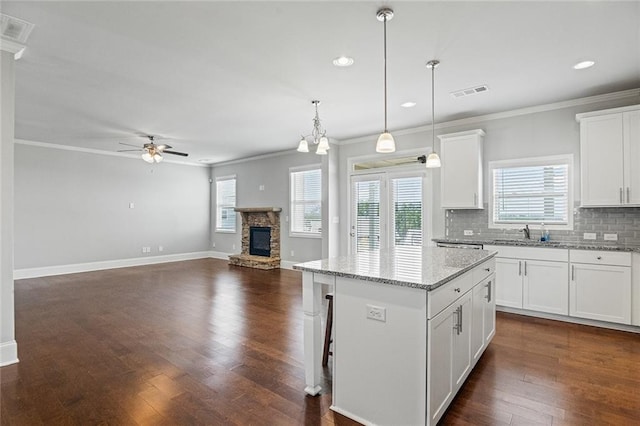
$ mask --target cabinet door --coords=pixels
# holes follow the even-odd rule
[[[623,198],[623,129],[622,114],[618,113],[582,119],[580,123],[581,186],[581,205],[586,206],[608,206],[621,205]]]
[[[452,368],[453,376],[453,385],[455,390],[459,389],[471,368],[471,329],[472,307],[472,295],[470,291],[453,304],[458,306],[458,314],[456,320],[456,329],[452,328],[453,340],[453,364]]]
[[[581,264],[573,263],[571,267],[570,294],[570,316],[627,324],[631,324],[631,276],[630,267],[601,265]]]
[[[485,310],[487,289],[483,283],[479,283],[473,288],[472,305],[472,318],[471,351],[473,355],[473,359],[476,360],[481,354],[485,344],[484,335],[485,323],[484,325],[485,317]]]
[[[463,208],[483,208],[482,193],[482,136],[485,132],[475,131],[470,133],[447,135],[441,135],[441,154],[442,158],[441,179],[441,207],[450,209]]]
[[[625,112],[623,115],[624,139],[624,169],[625,179],[624,198],[626,203],[632,205],[640,205],[640,111]]]
[[[517,259],[503,258],[496,258],[496,305],[518,308],[522,308],[522,261]]]
[[[541,261],[535,260],[525,260],[523,270],[523,308],[537,311],[567,315],[569,310],[568,265],[566,262]]]
[[[487,346],[495,334],[496,314],[496,301],[495,297],[496,281],[496,275],[491,275],[483,286],[486,292],[484,296],[485,305],[483,314],[484,316],[484,345]]]
[[[428,336],[429,340],[428,349],[428,362],[429,366],[427,375],[428,383],[428,392],[430,424],[435,425],[446,409],[453,396],[453,382],[452,378],[454,326],[456,326],[458,304],[454,303],[445,309],[429,321]]]

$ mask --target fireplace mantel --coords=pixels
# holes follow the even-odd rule
[[[282,208],[276,207],[253,207],[241,208],[237,207],[233,210],[242,214],[243,223],[245,222],[247,214],[260,213],[266,213],[269,218],[272,226],[279,222],[279,218],[278,214],[282,211]]]
[[[249,207],[241,208],[234,208],[235,211],[240,213],[242,218],[242,249],[240,254],[229,256],[231,265],[250,267],[260,269],[276,269],[280,267],[280,213],[283,208],[273,207]],[[269,257],[252,255],[249,253],[250,233],[251,226],[264,227],[270,227],[271,231],[270,246],[271,248]]]

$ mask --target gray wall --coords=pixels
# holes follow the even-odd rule
[[[322,238],[289,237],[289,223],[285,220],[289,215],[289,168],[306,165],[323,164],[323,173],[326,169],[327,156],[318,156],[312,153],[299,153],[292,149],[291,153],[244,160],[214,166],[212,170],[212,178],[214,182],[211,189],[211,209],[213,220],[215,222],[215,178],[225,176],[236,175],[236,206],[241,207],[282,207],[281,218],[281,257],[284,262],[299,262],[322,258]],[[216,246],[211,250],[229,254],[240,253],[241,245],[241,219],[238,214],[235,234],[215,232],[215,226],[212,226],[211,242]],[[259,189],[260,185],[264,185],[264,191]],[[290,256],[293,249],[294,255]]]
[[[17,143],[15,149],[15,268],[19,269],[204,251],[208,250],[210,229],[210,170],[205,167],[182,165],[164,162],[157,165],[150,165],[139,159],[59,149],[53,149]],[[152,253],[142,253],[142,246],[151,247]],[[163,246],[163,252],[158,251],[158,246]],[[134,209],[128,208],[133,201]]]
[[[436,135],[452,133],[481,128],[486,134],[484,141],[484,170],[488,170],[488,161],[566,154],[574,154],[574,201],[580,201],[580,184],[579,125],[575,120],[575,115],[579,113],[636,104],[640,104],[639,95],[614,100],[594,102],[587,104],[524,114],[503,118],[494,118],[445,123],[436,126]],[[340,152],[339,166],[341,174],[340,195],[340,214],[341,218],[340,235],[340,254],[348,253],[348,242],[349,176],[348,161],[350,157],[375,154],[376,134],[368,138],[360,138],[353,140],[344,140]],[[404,131],[394,132],[397,151],[404,151],[423,147],[426,153],[431,145],[431,127],[416,132]],[[440,179],[438,169],[431,171],[433,186],[433,237],[443,237],[445,232],[445,223],[444,210],[440,208]],[[482,212],[469,212],[465,221],[481,221],[486,214]],[[489,178],[485,171],[484,178],[484,193],[489,194]]]

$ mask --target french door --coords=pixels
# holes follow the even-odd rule
[[[388,172],[354,175],[351,179],[351,223],[350,227],[351,253],[356,253],[396,246],[421,246],[425,240],[426,207],[425,174],[422,170],[413,172]]]

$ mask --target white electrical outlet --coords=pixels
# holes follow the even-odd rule
[[[464,236],[472,236],[474,235],[474,231],[472,230],[464,230]]]
[[[213,249],[214,248],[216,247],[216,243],[214,241],[212,244]]]
[[[588,240],[596,240],[596,233],[584,233],[583,235],[583,239]]]
[[[158,246],[158,250],[159,252],[163,252],[163,246]]]
[[[142,247],[142,253],[146,253],[146,247]]]
[[[261,184],[260,186],[259,184],[259,191],[264,191],[265,189],[265,185]]]
[[[603,235],[605,241],[617,241],[618,239],[618,237],[616,233],[605,233],[604,236]]]
[[[132,209],[134,209],[135,205],[134,206],[134,202],[130,202],[129,204],[129,208]]]
[[[294,250],[291,250],[291,257],[294,257]]]
[[[367,318],[383,322],[386,322],[386,308],[367,304],[366,306],[367,312]]]
[[[233,251],[234,250],[236,249],[236,245],[234,243],[232,246]]]

